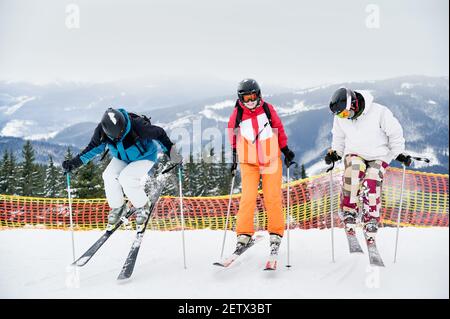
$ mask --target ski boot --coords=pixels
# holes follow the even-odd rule
[[[241,234],[237,236],[237,238],[236,251],[240,251],[243,248],[250,244],[252,240],[252,236],[245,234]]]
[[[145,205],[145,206],[136,209],[136,229],[139,233],[140,232],[145,229],[146,222],[149,217],[150,213],[148,204]]]
[[[119,221],[121,218],[121,217],[125,215],[127,210],[126,208],[126,204],[123,204],[123,205],[117,208],[113,208],[108,215],[108,222],[107,229],[108,231],[112,230]]]
[[[364,225],[363,229],[365,236],[366,239],[369,244],[375,242],[375,238],[378,228],[379,218],[374,217],[369,215],[365,215],[364,218]]]
[[[356,221],[357,213],[355,212],[348,211],[344,211],[343,216],[343,221],[345,226],[345,230],[348,234],[353,235],[355,235],[356,229]]]
[[[283,237],[277,234],[270,234],[270,255],[273,256],[277,256],[278,254],[279,248]]]

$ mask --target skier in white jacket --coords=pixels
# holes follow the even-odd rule
[[[401,125],[388,108],[373,101],[373,96],[367,91],[356,92],[346,88],[340,88],[333,95],[330,102],[330,110],[335,114],[332,132],[332,145],[325,157],[325,163],[330,164],[344,158],[345,169],[343,179],[343,190],[341,200],[341,208],[343,220],[347,232],[354,234],[355,230],[359,199],[362,194],[363,213],[362,220],[364,224],[364,231],[368,241],[374,241],[380,219],[381,191],[385,170],[394,158],[407,166],[411,165],[411,156],[404,154],[405,142]]]

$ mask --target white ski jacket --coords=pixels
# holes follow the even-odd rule
[[[389,164],[394,159],[405,150],[405,141],[403,135],[403,129],[398,121],[387,107],[373,102],[374,98],[368,91],[357,91],[364,97],[365,103],[365,109],[361,115],[355,120],[343,119],[335,116],[332,131],[332,149],[336,151],[338,155],[342,157],[348,154],[356,154],[367,160],[381,160]]]

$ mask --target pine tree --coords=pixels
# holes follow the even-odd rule
[[[9,156],[7,167],[7,183],[6,191],[5,189],[6,194],[15,195],[16,195],[17,190],[18,170],[16,159],[12,151],[10,151]]]
[[[0,194],[6,194],[6,191],[8,187],[8,168],[9,158],[8,153],[5,149],[1,162],[0,160]]]
[[[302,164],[301,167],[301,178],[304,179],[308,177],[306,173],[306,172],[304,164]]]
[[[291,180],[298,180],[302,178],[301,171],[301,167],[300,167],[296,164],[295,164],[291,166]]]
[[[41,164],[36,164],[35,166],[35,170],[32,178],[34,182],[34,185],[33,196],[40,197],[44,197],[45,195],[45,184],[46,170],[46,166]]]
[[[231,164],[230,164],[226,162],[225,151],[225,147],[226,146],[222,145],[221,156],[221,161],[218,166],[219,177],[219,194],[217,195],[222,195],[229,194],[230,191],[232,178],[231,173]],[[236,177],[235,179],[235,189],[236,187]]]
[[[17,189],[19,194],[23,196],[33,196],[36,189],[36,179],[38,175],[38,170],[35,163],[34,164],[35,158],[34,151],[30,141],[26,141],[23,147],[22,152],[23,161],[19,167],[19,176],[18,185]]]
[[[61,196],[61,188],[63,187],[62,183],[63,177],[62,173],[54,164],[53,159],[51,155],[49,155],[49,163],[45,173],[44,196],[52,198],[59,197]]]
[[[67,149],[66,153],[64,157],[64,160],[69,160],[73,159],[73,154],[71,150],[70,145]]]
[[[98,168],[93,160],[78,169],[77,175],[77,179],[73,183],[74,192],[76,197],[81,198],[97,198],[104,197],[103,183],[101,179],[101,175]]]

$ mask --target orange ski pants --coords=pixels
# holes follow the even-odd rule
[[[239,210],[237,216],[237,220],[236,231],[239,236],[241,234],[254,235],[254,216],[260,179],[262,175],[262,185],[264,200],[264,204],[266,209],[268,220],[268,232],[283,236],[285,227],[285,218],[282,209],[282,192],[281,188],[282,182],[282,160],[278,158],[277,169],[273,172],[265,174],[258,165],[253,164],[241,163],[242,192]]]

